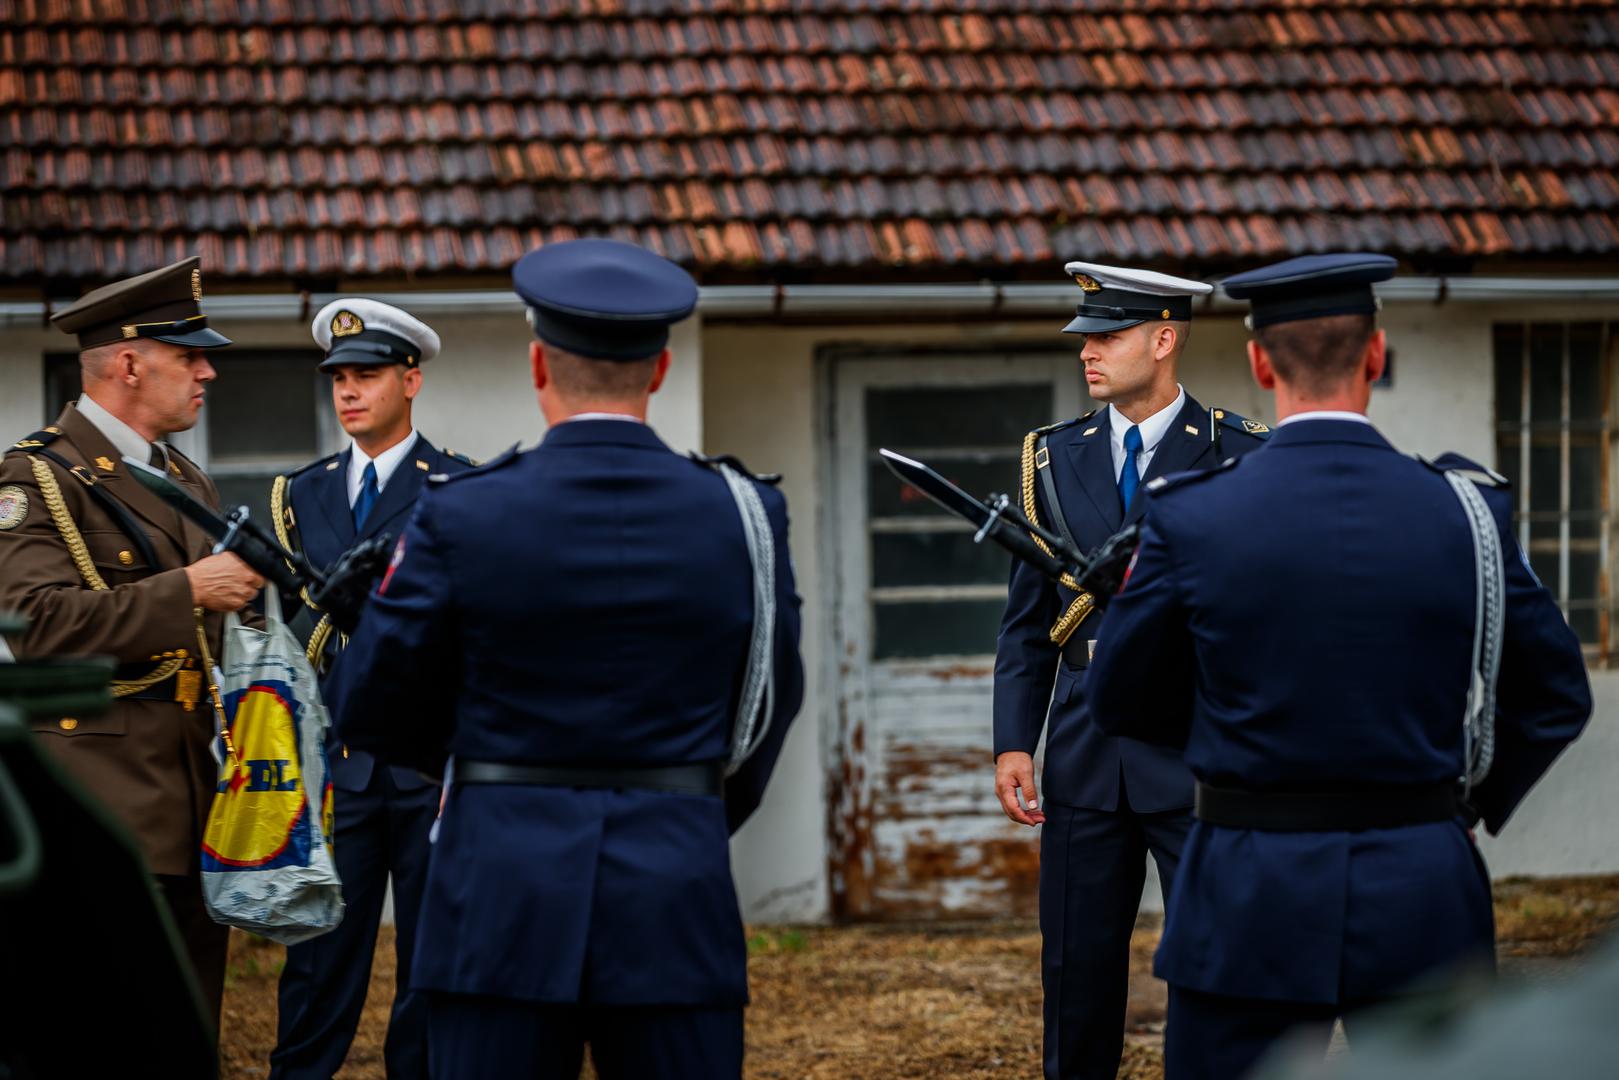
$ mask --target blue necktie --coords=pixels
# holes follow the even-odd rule
[[[352,508],[354,527],[358,532],[379,495],[376,467],[374,462],[368,462],[362,476],[362,484]]]
[[[1140,476],[1137,461],[1138,455],[1144,445],[1139,426],[1133,425],[1126,432],[1123,439],[1125,458],[1118,481],[1118,487],[1123,510],[1127,514],[1133,498],[1140,484]]]

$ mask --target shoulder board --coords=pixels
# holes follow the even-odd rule
[[[518,459],[521,455],[518,447],[515,443],[511,448],[480,465],[475,465],[460,471],[452,473],[441,472],[431,473],[425,479],[426,483],[435,486],[440,486],[455,481],[459,481],[491,472],[501,468]],[[450,455],[460,462],[469,460],[457,455]]]
[[[289,482],[305,473],[336,464],[342,454],[336,453],[323,458],[317,459],[285,474],[286,478]]]
[[[1510,488],[1510,481],[1504,476],[1496,471],[1453,452],[1448,452],[1435,459],[1430,459],[1421,455],[1416,455],[1417,459],[1429,468],[1441,473],[1456,473],[1480,486],[1505,489]]]
[[[760,483],[773,486],[779,484],[782,479],[781,474],[755,474],[736,456],[727,454],[717,455],[706,455],[693,450],[689,455],[690,460],[707,468],[713,469],[720,465],[726,465]]]
[[[1263,440],[1268,440],[1273,432],[1271,428],[1263,422],[1247,418],[1228,410],[1214,408],[1210,410],[1215,421],[1232,430]]]
[[[481,463],[468,456],[446,448],[442,448],[440,453],[447,457],[464,465],[470,467],[478,467]]]
[[[61,434],[60,429],[54,425],[33,433],[11,445],[6,452],[15,451],[24,451],[41,448],[55,441]]]
[[[1210,469],[1179,472],[1159,477],[1147,482],[1144,489],[1156,496],[1165,491],[1175,490],[1223,473],[1239,466],[1243,457],[1233,457]]]
[[[1095,416],[1099,409],[1094,409],[1078,417],[1053,423],[1035,429],[1031,434],[1040,435],[1045,435],[1066,429],[1088,420]]]

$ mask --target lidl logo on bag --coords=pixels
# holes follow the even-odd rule
[[[203,870],[258,868],[307,864],[314,835],[298,760],[299,728],[304,710],[290,686],[276,680],[263,680],[228,695],[224,701],[234,753],[224,754],[216,795],[203,839]]]

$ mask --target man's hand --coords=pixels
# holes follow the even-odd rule
[[[184,569],[190,582],[193,604],[213,612],[230,612],[239,610],[252,600],[265,583],[265,579],[234,554],[223,552],[207,556]]]
[[[1045,816],[1038,803],[1033,760],[1029,753],[1020,751],[1006,751],[996,758],[995,792],[1006,815],[1014,822],[1031,826],[1044,823]],[[1027,808],[1020,803],[1020,789]]]

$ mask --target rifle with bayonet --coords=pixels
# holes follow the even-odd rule
[[[270,531],[250,518],[248,506],[237,506],[223,514],[192,496],[165,472],[128,456],[122,458],[133,477],[215,540],[214,553],[230,552],[287,594],[306,590],[312,603],[331,614],[332,624],[347,634],[354,630],[374,580],[385,570],[393,548],[392,539],[384,534],[354,545],[325,570],[312,566],[302,553],[289,552]]]
[[[975,526],[974,543],[991,540],[1054,581],[1069,576],[1102,605],[1119,590],[1138,542],[1139,526],[1131,525],[1114,534],[1089,554],[1032,522],[1012,505],[1009,495],[992,493],[986,500],[977,499],[926,464],[887,449],[878,450],[889,469],[946,510]],[[1044,550],[1034,538],[1044,542]]]

